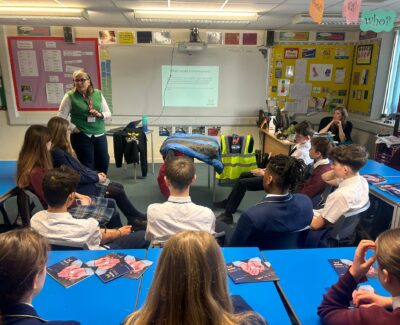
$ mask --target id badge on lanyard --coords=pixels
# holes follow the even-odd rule
[[[90,115],[90,111],[93,109],[92,98],[86,99],[85,95],[84,97],[86,102],[87,102],[89,111],[89,116],[88,114],[87,121],[88,123],[92,123],[96,122],[96,117]]]

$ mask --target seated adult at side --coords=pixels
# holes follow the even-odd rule
[[[353,126],[351,122],[347,120],[348,118],[348,113],[346,107],[339,106],[335,108],[334,113],[332,118],[328,117],[321,119],[318,131],[320,133],[332,132],[334,135],[334,141],[339,143],[348,144],[352,142],[351,134]]]
[[[316,230],[322,229],[328,225],[336,223],[342,215],[352,210],[359,209],[363,207],[369,200],[369,187],[367,182],[363,177],[359,175],[359,171],[366,163],[368,158],[368,154],[362,146],[353,144],[347,146],[341,145],[332,150],[330,157],[333,162],[332,170],[322,175],[323,180],[332,185],[339,186],[336,190],[328,196],[325,205],[322,209],[314,210],[314,216],[310,225],[311,229]]]

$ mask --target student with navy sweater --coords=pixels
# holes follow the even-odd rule
[[[323,300],[318,309],[318,314],[321,318],[324,324],[333,325],[339,325],[400,324],[400,228],[389,230],[381,234],[377,239],[375,243],[369,240],[362,240],[356,250],[353,263],[345,274],[339,278],[339,281],[329,289],[328,293],[324,295]],[[378,278],[382,285],[390,294],[393,298],[387,298],[370,294],[368,299],[358,297],[358,293],[356,290],[358,283],[362,282],[366,280],[366,274],[376,259],[378,263]],[[348,309],[352,297],[359,308]],[[375,251],[375,255],[368,258],[365,256],[369,250]],[[363,306],[366,302],[369,305]]]
[[[46,265],[48,250],[48,244],[44,237],[43,237],[33,230],[25,228],[0,234],[0,324],[13,325],[36,325],[45,323],[51,325],[77,325],[80,323],[73,321],[47,321],[41,318],[33,307],[32,302],[33,298],[40,292],[44,284],[46,275]]]
[[[305,169],[305,165],[302,161],[295,158],[282,155],[278,155],[271,158],[265,171],[263,182],[264,189],[267,194],[263,200],[243,213],[240,218],[231,239],[229,246],[237,247],[248,246],[256,246],[262,249],[267,246],[268,240],[268,234],[273,234],[300,230],[308,226],[313,216],[312,203],[309,197],[303,194],[298,193],[294,194],[290,193],[302,179]]]

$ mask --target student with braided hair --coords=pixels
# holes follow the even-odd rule
[[[300,230],[308,226],[313,216],[312,203],[309,197],[303,194],[298,193],[292,194],[299,182],[303,179],[303,175],[306,167],[304,162],[295,158],[282,155],[277,155],[270,160],[265,171],[263,179],[263,186],[267,195],[261,202],[251,207],[241,215],[236,228],[231,238],[229,246],[235,247],[250,246],[256,246],[263,250],[268,241],[268,234],[273,234]]]

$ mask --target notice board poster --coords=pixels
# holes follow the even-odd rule
[[[72,88],[73,84],[72,79],[72,75],[75,70],[83,68],[90,74],[93,84],[95,88],[101,89],[101,84],[99,63],[98,38],[77,38],[74,44],[65,43],[63,37],[8,37],[8,43],[17,110],[24,111],[37,111],[58,110],[59,105],[65,93]]]

